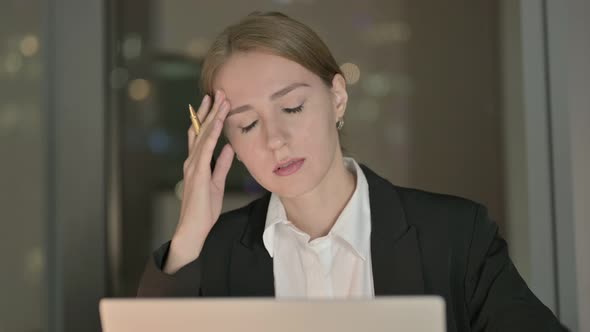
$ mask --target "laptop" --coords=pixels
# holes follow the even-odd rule
[[[437,296],[395,296],[393,297],[381,297],[371,300],[289,300],[266,298],[213,298],[195,298],[123,299],[105,298],[100,301],[99,307],[102,327],[104,332],[118,332],[141,331],[145,332],[168,331],[200,331],[233,332],[239,331],[266,332],[322,331],[359,332],[401,331],[410,332],[444,332],[446,329],[444,300]]]

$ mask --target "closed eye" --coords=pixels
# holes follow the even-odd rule
[[[293,108],[283,108],[283,111],[290,114],[298,113],[302,111],[303,109],[303,104],[300,105],[300,106]],[[257,125],[258,120],[256,120],[249,125],[245,127],[241,128],[242,132],[243,133],[247,133]]]
[[[300,105],[300,106],[293,108],[285,108],[282,110],[288,113],[297,113],[302,111],[303,109],[303,104]]]
[[[241,128],[242,132],[242,133],[246,133],[248,132],[255,127],[258,121],[257,119],[256,121],[255,121],[251,124],[246,127]]]

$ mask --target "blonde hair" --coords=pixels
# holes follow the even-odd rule
[[[213,83],[216,73],[232,54],[239,52],[262,51],[288,59],[299,64],[318,76],[328,87],[332,87],[332,80],[337,73],[344,76],[329,49],[315,32],[307,26],[279,12],[253,12],[236,24],[229,26],[215,39],[205,57],[201,74],[201,87],[204,93],[213,95]]]

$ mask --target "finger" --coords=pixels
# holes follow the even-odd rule
[[[218,90],[216,93],[216,100],[207,117],[204,123],[202,123],[200,132],[193,144],[194,145],[189,153],[189,163],[192,163],[193,159],[198,158],[208,165],[210,165],[213,154],[213,151],[221,133],[217,129],[217,122],[221,122],[221,128],[223,128],[223,121],[230,107],[229,102],[225,99],[225,95],[223,91]],[[202,143],[208,146],[204,151],[199,152],[199,141],[204,141],[210,143]],[[224,118],[217,120],[220,109]],[[197,165],[197,167],[202,167],[202,165]],[[215,137],[210,137],[212,135]]]
[[[225,107],[225,106],[227,102],[226,97],[224,92],[220,90],[218,90],[216,94],[216,99],[215,103],[208,114],[205,120],[202,124],[203,127],[207,127],[213,120],[221,108]]]
[[[206,118],[211,108],[211,98],[207,93],[203,98],[199,107],[196,113],[198,119],[200,123],[203,123],[205,118]],[[214,99],[218,99],[217,97]]]
[[[188,151],[189,153],[191,152],[196,136],[195,130],[192,124],[187,131],[188,143]]]
[[[217,160],[212,179],[213,184],[220,190],[224,188],[227,175],[232,164],[233,159],[235,154],[233,149],[230,144],[226,144],[223,148]]]
[[[212,102],[209,100],[207,110],[204,110],[203,113],[204,117],[198,119],[200,119],[202,126],[207,120],[207,119],[212,112],[220,107],[224,99],[224,98],[223,94],[221,90],[217,90],[214,95],[214,99]]]
[[[209,123],[213,121],[220,121],[223,127],[225,120],[231,109],[231,105],[229,101],[230,100],[225,99],[220,108],[215,110],[212,110],[212,112],[208,117],[208,122],[203,126],[209,126]]]
[[[213,156],[213,152],[220,135],[220,129],[217,133],[218,120],[213,122],[209,121],[207,123],[202,125],[200,134],[195,137],[192,143],[186,163],[190,165],[196,162],[198,167],[202,166],[200,162],[210,165]]]
[[[223,125],[221,121],[215,119],[210,125],[207,129],[207,133],[197,145],[201,145],[201,151],[196,150],[199,156],[200,156],[198,160],[196,160],[198,169],[202,170],[206,168],[210,170],[210,166],[214,151],[216,145],[220,135]]]
[[[192,127],[192,124],[188,131],[188,155],[186,161],[187,164],[191,164],[194,157],[196,153],[196,148],[199,137],[203,135],[203,129],[201,126],[201,133],[197,136],[193,125]]]
[[[190,126],[188,133],[188,146],[189,144],[187,163],[190,163],[190,160],[193,159],[194,153],[195,148],[196,150],[196,142],[199,136],[202,136],[205,128],[203,123],[211,109],[217,107],[221,102],[222,98],[219,97],[220,91],[218,90],[215,95],[214,105],[210,106],[211,102],[211,98],[207,93],[203,98],[199,107],[197,111],[197,116],[201,125],[201,127],[199,131],[199,135],[197,135],[194,126]]]
[[[220,109],[225,113],[229,107],[228,102],[225,98],[224,92],[218,91],[216,95],[217,95],[216,102],[207,115],[207,117],[203,123],[202,123],[200,132],[198,136],[203,137],[208,136],[211,131],[210,128],[212,122],[216,117]],[[190,151],[196,150],[196,143],[197,139],[193,139],[191,143],[189,140],[189,145],[195,145],[194,147],[189,148],[189,155],[194,154]]]
[[[200,123],[202,123],[206,116],[208,111],[210,108],[209,106],[210,102],[210,97],[207,93],[203,98],[196,113],[197,117],[198,118]],[[196,131],[193,125],[191,125],[188,130],[188,138],[189,154],[192,149],[191,148],[195,139],[196,135]]]

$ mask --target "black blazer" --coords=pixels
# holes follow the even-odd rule
[[[375,295],[424,294],[438,294],[446,300],[448,331],[563,331],[563,327],[548,308],[541,303],[529,289],[509,258],[506,243],[498,234],[498,226],[489,219],[483,206],[465,199],[398,187],[377,175],[365,166],[361,165],[369,187],[372,229],[371,236],[371,252]],[[144,297],[177,297],[274,296],[273,261],[264,247],[262,238],[270,193],[244,207],[222,214],[210,233],[198,258],[170,276],[162,272],[169,247],[169,242],[158,249],[148,263],[139,285],[138,295]]]

